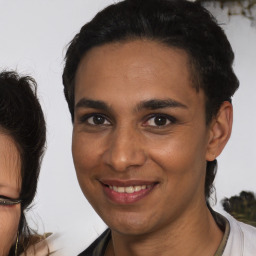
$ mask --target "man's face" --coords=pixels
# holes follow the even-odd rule
[[[206,125],[205,116],[205,97],[202,91],[198,92],[193,88],[187,55],[184,51],[167,47],[155,42],[138,40],[124,43],[114,43],[93,48],[82,60],[77,71],[75,83],[75,114],[72,151],[77,175],[82,191],[96,211],[112,230],[124,234],[145,234],[178,223],[178,219],[185,218],[189,221],[189,216],[200,210],[205,204],[204,187],[206,164],[206,154],[209,137],[209,130]]]

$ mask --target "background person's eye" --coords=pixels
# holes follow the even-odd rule
[[[103,116],[98,114],[94,114],[87,118],[87,122],[91,125],[108,125],[111,123]]]
[[[3,197],[0,197],[0,207],[1,205],[4,206],[9,206],[21,203],[21,200],[17,199],[11,199]]]

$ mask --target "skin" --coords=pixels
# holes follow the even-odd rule
[[[207,127],[205,117],[205,96],[202,90],[198,92],[193,88],[187,55],[184,51],[164,46],[159,43],[145,40],[108,44],[91,49],[81,61],[76,74],[75,87],[75,117],[73,131],[72,151],[77,175],[82,191],[96,211],[112,230],[112,239],[105,255],[173,255],[177,256],[182,255],[214,255],[222,238],[223,234],[217,226],[206,206],[204,192],[206,161],[211,161],[221,152],[230,135],[232,123],[232,106],[225,101],[216,118]],[[109,179],[123,181],[139,180],[156,184],[147,196],[133,203],[115,203],[105,194],[102,182]],[[152,102],[152,100],[175,102],[169,106],[152,108],[145,106],[145,102]],[[83,104],[89,100],[104,102],[105,106],[104,110],[96,104]],[[96,124],[91,114],[97,114],[103,124]],[[163,124],[158,125],[156,117],[160,118]]]
[[[14,142],[10,136],[0,133],[0,195],[3,196],[14,199],[18,199],[20,192],[20,174],[21,166],[20,155],[16,146]],[[7,206],[0,205],[0,255],[4,256],[8,255],[11,246],[15,243],[17,235],[19,221],[20,219],[20,204],[17,205]]]

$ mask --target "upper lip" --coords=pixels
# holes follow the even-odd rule
[[[108,179],[100,179],[99,181],[105,185],[112,186],[124,187],[133,186],[150,185],[152,185],[157,183],[159,182],[154,181],[136,180],[126,180]]]

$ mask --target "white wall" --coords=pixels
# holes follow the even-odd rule
[[[69,242],[61,245],[72,249],[60,255],[76,255],[105,228],[104,224],[94,212],[84,198],[77,182],[70,152],[72,127],[68,110],[63,94],[63,88],[61,79],[65,47],[85,22],[90,20],[96,12],[114,0],[14,0],[10,1],[0,0],[0,69],[15,69],[24,74],[30,74],[37,80],[39,87],[38,93],[46,116],[48,131],[47,151],[44,160],[41,173],[38,192],[34,205],[29,215],[39,226],[40,231],[60,233],[59,243]],[[256,79],[256,27],[251,27],[249,21],[244,18],[238,17],[231,18],[230,23],[225,12],[211,8],[220,21],[227,24],[222,26],[226,31],[236,54],[235,70],[241,83],[239,90],[234,98],[234,124],[233,133],[230,141],[219,160],[219,168],[216,183],[218,200],[238,193],[242,190],[251,190],[256,192],[256,161],[254,161],[256,154],[256,116],[256,104],[255,99],[256,87],[255,83]]]

